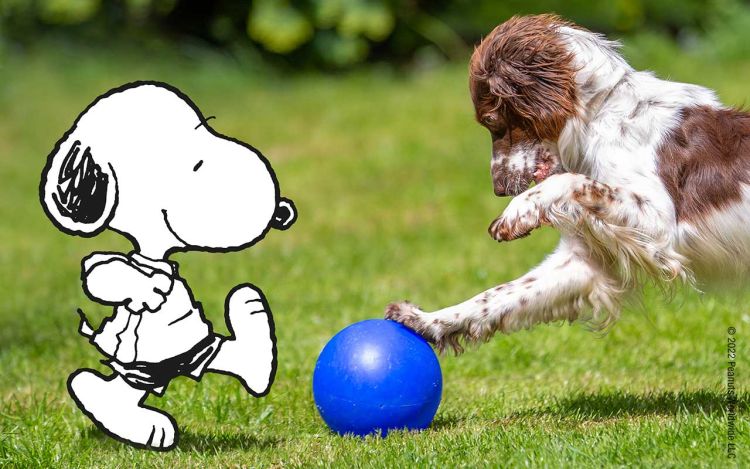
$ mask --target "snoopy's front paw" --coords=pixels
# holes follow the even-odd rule
[[[530,200],[527,196],[522,195],[513,199],[501,216],[494,220],[490,226],[488,231],[492,238],[498,241],[509,241],[527,236],[533,230],[547,222],[544,212],[536,203]]]
[[[138,286],[138,294],[132,298],[128,299],[125,305],[127,309],[133,312],[138,313],[145,311],[157,311],[166,300],[166,297],[172,287],[172,280],[164,274],[160,273],[155,273],[143,279],[143,283]]]
[[[274,378],[276,350],[273,318],[269,307],[261,291],[252,285],[247,284],[236,287],[227,299],[226,323],[233,336],[222,342],[216,356],[208,365],[209,370],[230,374],[238,378],[250,393],[257,396],[264,395],[268,392]]]

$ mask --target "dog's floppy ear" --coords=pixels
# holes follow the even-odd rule
[[[40,186],[40,199],[46,213],[59,229],[70,234],[84,236],[92,236],[103,230],[113,215],[117,200],[117,182],[112,166],[97,161],[96,150],[80,140],[73,138],[68,138],[59,143],[50,156],[43,171]]]
[[[532,65],[504,62],[497,63],[495,71],[487,80],[490,91],[502,104],[507,116],[512,117],[512,123],[518,125],[542,139],[556,139],[568,119],[575,115],[576,104],[574,76],[568,64],[560,60],[555,64],[551,59],[544,68],[532,62]]]
[[[497,109],[514,126],[520,126],[541,139],[556,139],[568,119],[575,115],[577,103],[573,56],[566,48],[558,33],[559,26],[572,26],[554,15],[537,15],[522,17],[514,17],[495,28],[489,36],[483,40],[475,50],[471,60],[470,72],[473,80],[486,84],[487,90]]]

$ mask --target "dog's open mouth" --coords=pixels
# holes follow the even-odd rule
[[[546,162],[538,162],[536,171],[533,174],[533,182],[538,184],[549,177],[554,172],[554,167]]]
[[[563,172],[563,169],[559,158],[547,149],[540,145],[537,150],[536,161],[536,169],[532,176],[534,182],[538,184],[548,178],[549,176]]]
[[[527,160],[522,170],[509,171],[507,158],[500,159],[498,163],[493,161],[491,172],[495,194],[499,197],[518,195],[534,185],[542,182],[552,175],[564,172],[559,157],[540,144],[531,149],[531,154],[526,156]]]

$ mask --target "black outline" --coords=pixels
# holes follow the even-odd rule
[[[233,377],[242,385],[246,392],[256,398],[264,397],[269,393],[275,380],[278,367],[278,358],[277,339],[275,331],[275,322],[267,299],[263,291],[252,283],[247,282],[235,286],[230,290],[225,299],[224,310],[224,319],[230,335],[226,336],[220,336],[212,332],[207,337],[218,337],[222,339],[211,357],[207,357],[199,363],[203,365],[203,370],[200,376],[185,375],[197,382],[201,382],[206,373],[220,374]],[[260,392],[256,392],[250,388],[246,381],[240,376],[227,371],[209,369],[211,361],[215,356],[219,354],[222,346],[226,340],[236,340],[235,332],[229,317],[229,302],[236,291],[247,287],[253,289],[258,295],[263,307],[263,312],[268,316],[269,332],[272,344],[272,358],[270,375],[266,389]],[[133,388],[144,392],[144,396],[138,402],[139,407],[159,412],[167,417],[176,429],[174,444],[165,448],[155,447],[134,442],[121,437],[108,430],[101,422],[96,419],[92,413],[88,412],[72,390],[71,383],[74,377],[83,372],[89,372],[106,381],[111,381],[121,375],[115,371],[110,377],[89,368],[80,368],[69,375],[66,385],[68,392],[80,410],[102,431],[110,437],[121,442],[138,448],[159,451],[168,451],[177,446],[179,439],[179,428],[175,419],[168,413],[160,409],[143,404],[151,391],[139,388],[128,383]],[[185,284],[191,299],[193,299],[192,290]],[[202,308],[198,309],[202,317],[204,316]],[[210,328],[212,323],[206,320]],[[184,375],[178,374],[175,377]]]
[[[85,114],[102,99],[124,91],[142,86],[153,86],[165,89],[173,93],[183,100],[196,114],[203,124],[204,128],[215,137],[235,143],[255,153],[265,166],[274,184],[275,194],[275,207],[282,201],[278,179],[270,163],[263,153],[251,145],[232,137],[221,134],[207,124],[207,120],[213,117],[205,118],[197,106],[187,95],[177,88],[164,82],[145,80],[140,80],[124,84],[96,97],[76,118],[71,128],[60,138],[47,158],[47,162],[43,168],[41,181],[39,187],[39,198],[46,215],[60,231],[73,235],[85,237],[92,237],[109,227],[108,225],[114,215],[117,204],[117,183],[115,175],[115,201],[107,218],[93,232],[85,232],[69,229],[61,225],[50,212],[44,201],[44,186],[47,179],[47,174],[52,165],[54,158],[63,142],[75,131],[81,118]],[[192,250],[202,252],[235,252],[248,248],[263,239],[272,227],[270,223],[274,220],[269,220],[268,225],[257,237],[246,243],[237,246],[226,248],[215,248],[189,245],[171,248],[165,252],[164,257],[166,258],[177,252],[187,252]],[[113,230],[123,235],[133,243],[137,251],[139,247],[133,237],[117,230]],[[295,213],[295,219],[299,215]]]
[[[295,205],[293,201],[284,197],[281,197],[277,204],[271,223],[271,227],[280,231],[284,231],[290,228],[296,221],[298,217],[298,213]],[[291,213],[291,217],[286,220],[281,219],[275,215],[282,204],[287,204],[289,207]]]
[[[182,280],[191,301],[210,331],[209,336],[220,339],[213,354],[204,358],[193,371],[201,367],[200,376],[187,375],[199,382],[206,372],[228,375],[236,378],[250,395],[259,398],[268,394],[275,380],[278,365],[277,342],[274,319],[268,301],[261,289],[250,283],[239,284],[232,288],[225,298],[224,317],[230,335],[225,337],[215,334],[211,322],[205,318],[202,304],[196,301],[188,284],[175,270],[171,276],[173,282]],[[237,246],[217,248],[191,245],[179,237],[169,223],[167,209],[162,209],[165,225],[175,239],[184,245],[168,249],[163,255],[165,262],[173,253],[191,251],[225,253],[239,251],[252,246],[264,238],[271,228],[286,230],[297,220],[298,213],[293,201],[281,196],[278,179],[268,159],[255,147],[232,137],[221,134],[209,126],[206,122],[216,116],[204,117],[197,105],[185,94],[177,88],[164,82],[143,80],[131,82],[112,89],[96,97],[76,118],[73,124],[55,144],[48,156],[42,171],[38,191],[39,200],[46,215],[60,232],[83,237],[93,237],[108,229],[120,234],[132,243],[135,252],[140,252],[140,245],[133,235],[109,226],[119,203],[119,187],[116,173],[111,163],[107,163],[114,182],[112,186],[113,200],[109,212],[105,209],[99,219],[89,224],[77,223],[81,225],[94,226],[94,230],[86,231],[66,227],[52,214],[45,201],[45,186],[48,181],[49,172],[62,145],[75,131],[82,117],[103,99],[124,91],[143,86],[155,86],[171,92],[181,99],[196,113],[200,122],[195,128],[203,127],[213,136],[239,145],[254,153],[264,165],[274,185],[275,206],[277,210],[281,204],[289,204],[292,216],[285,220],[274,214],[260,234],[250,241]],[[209,369],[210,363],[219,352],[226,340],[236,340],[236,335],[229,317],[229,301],[236,291],[246,287],[252,288],[258,295],[268,319],[270,337],[272,342],[272,364],[267,388],[260,392],[253,391],[242,377],[228,371]],[[148,394],[155,390],[146,390],[138,405],[143,408],[158,412],[166,416],[176,429],[174,444],[165,448],[136,443],[114,434],[85,409],[72,390],[71,384],[74,377],[84,372],[89,372],[106,381],[114,380],[121,374],[115,370],[111,376],[106,376],[91,368],[80,368],[68,376],[67,389],[79,409],[103,432],[114,439],[134,447],[159,451],[168,451],[177,446],[180,435],[176,420],[166,412],[144,404]],[[96,252],[82,259],[81,279],[84,291],[88,297],[99,303],[115,307],[127,304],[127,298],[122,302],[106,302],[94,297],[88,290],[85,279],[87,273],[82,264]],[[118,260],[127,263],[132,260],[129,255],[113,252],[104,253],[119,256],[102,262],[106,263]],[[93,341],[94,333],[88,341],[108,357]],[[202,160],[194,166],[194,171],[199,170]],[[79,309],[80,318],[85,319],[83,312]],[[172,262],[176,270],[179,264]],[[101,263],[92,265],[90,270]],[[154,437],[153,430],[149,442]]]
[[[269,393],[275,378],[278,363],[277,356],[277,340],[275,332],[275,322],[268,302],[263,291],[252,283],[247,282],[235,286],[230,291],[225,298],[224,313],[224,319],[230,334],[226,339],[233,340],[236,338],[229,316],[229,301],[235,292],[248,286],[258,293],[263,306],[263,311],[267,314],[272,344],[272,351],[273,355],[272,362],[272,367],[267,388],[263,391],[259,393],[252,390],[244,380],[239,376],[229,372],[210,369],[210,373],[220,374],[234,377],[240,382],[248,393],[257,398],[265,396]],[[219,346],[215,355],[218,355],[224,342],[222,342]],[[206,366],[210,367],[210,361]]]
[[[168,213],[166,209],[161,209],[161,210],[166,227],[170,233],[174,236],[176,240],[180,242],[186,247],[192,246],[187,242],[180,237],[174,230],[169,222],[168,217]]]
[[[167,326],[170,326],[186,318],[192,314],[193,312],[192,310],[188,310],[187,312],[178,318],[173,320],[168,323],[167,322]]]
[[[92,102],[76,119],[73,126],[63,136],[55,145],[52,151],[47,157],[47,161],[43,169],[39,187],[39,196],[40,202],[44,211],[47,216],[58,229],[64,233],[84,237],[94,237],[109,227],[109,223],[114,216],[119,202],[119,189],[118,180],[114,169],[110,163],[108,164],[114,183],[113,188],[114,200],[108,213],[102,215],[99,219],[89,225],[100,225],[92,231],[81,231],[68,228],[62,225],[52,213],[50,212],[44,199],[45,195],[44,187],[55,156],[58,152],[61,145],[75,129],[78,121],[85,112],[93,106]],[[100,96],[95,102],[102,98]]]
[[[58,211],[63,217],[71,219],[74,223],[90,224],[98,221],[103,217],[107,202],[108,185],[110,176],[94,161],[90,146],[85,147],[79,160],[81,142],[76,140],[63,159],[58,177],[57,190],[51,193],[51,197],[56,206]],[[63,191],[62,185],[67,182],[66,187]]]
[[[89,372],[108,382],[115,379],[119,376],[116,372],[109,376],[106,376],[96,370],[88,368],[80,368],[70,374],[66,382],[66,387],[69,394],[83,414],[87,416],[99,429],[113,439],[140,449],[146,449],[154,451],[165,452],[175,448],[178,444],[180,436],[179,428],[175,419],[168,413],[160,409],[143,404],[149,395],[149,391],[143,391],[144,395],[138,402],[139,407],[157,412],[167,417],[173,425],[175,429],[175,436],[173,444],[168,447],[158,447],[140,444],[123,438],[111,432],[89,412],[84,408],[81,402],[76,396],[72,389],[71,384],[74,377],[84,372]]]
[[[157,273],[167,275],[158,269],[143,265],[141,266],[151,268],[154,272],[148,273],[132,265],[133,262],[138,263],[127,255],[115,252],[95,252],[85,257],[81,261],[81,275],[82,289],[89,299],[100,304],[111,306],[125,306],[133,299],[128,297],[118,301],[112,301],[100,298],[94,295],[89,289],[86,279],[91,271],[92,271],[98,266],[115,262],[120,262],[142,274],[144,277],[151,278]],[[110,258],[96,263],[92,265],[86,270],[83,264],[94,255],[113,256]],[[164,297],[168,296],[171,292],[173,288],[176,274],[174,272],[169,276],[172,281],[169,290],[162,292],[154,289],[154,293],[162,293]],[[194,303],[196,303],[189,288],[187,288]],[[176,265],[177,262],[169,261]]]
[[[207,121],[211,119],[215,119],[217,117],[212,115],[213,116],[210,116],[203,118],[199,124],[194,127],[194,130],[197,130],[199,127],[204,126],[206,125]]]
[[[126,306],[132,299],[127,297],[120,302],[107,302],[92,295],[88,289],[85,278],[86,274],[97,266],[115,261],[123,262],[129,265],[133,262],[143,267],[147,267],[153,269],[154,273],[167,274],[154,267],[147,266],[143,264],[139,264],[137,260],[132,259],[131,255],[114,252],[95,252],[81,260],[81,277],[84,293],[93,301],[97,303],[113,307]],[[212,322],[205,317],[203,306],[201,302],[196,300],[190,287],[185,279],[179,276],[179,264],[175,261],[163,261],[167,262],[173,266],[173,271],[169,276],[172,282],[168,291],[164,292],[165,297],[169,295],[174,288],[174,284],[179,280],[183,283],[188,294],[191,304],[199,313],[203,321],[207,326],[209,330],[209,335],[218,336],[214,332]],[[118,256],[95,264],[86,271],[83,266],[86,260],[97,254]],[[109,357],[111,355],[104,350],[93,340],[96,334],[92,334],[89,338],[89,342],[105,357]],[[111,320],[113,316],[104,318],[94,333],[98,332],[103,329],[104,324]],[[138,315],[146,314],[154,312],[146,309],[136,313],[129,309],[131,314]],[[149,275],[136,267],[133,267],[145,276],[152,278],[153,274]],[[107,364],[107,359],[102,362]]]

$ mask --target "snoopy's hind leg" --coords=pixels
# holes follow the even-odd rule
[[[176,424],[171,416],[159,410],[143,405],[147,391],[134,388],[118,374],[106,377],[93,370],[81,369],[71,374],[68,380],[68,390],[78,406],[102,431],[119,440],[137,447],[158,450],[168,450],[174,447],[178,437]]]
[[[273,318],[267,302],[261,291],[253,285],[245,284],[234,288],[227,298],[225,315],[228,327],[232,335],[221,343],[219,350],[207,367],[209,371],[232,375],[239,379],[248,391],[255,396],[261,396],[267,394],[273,381],[276,367],[276,350]]]

